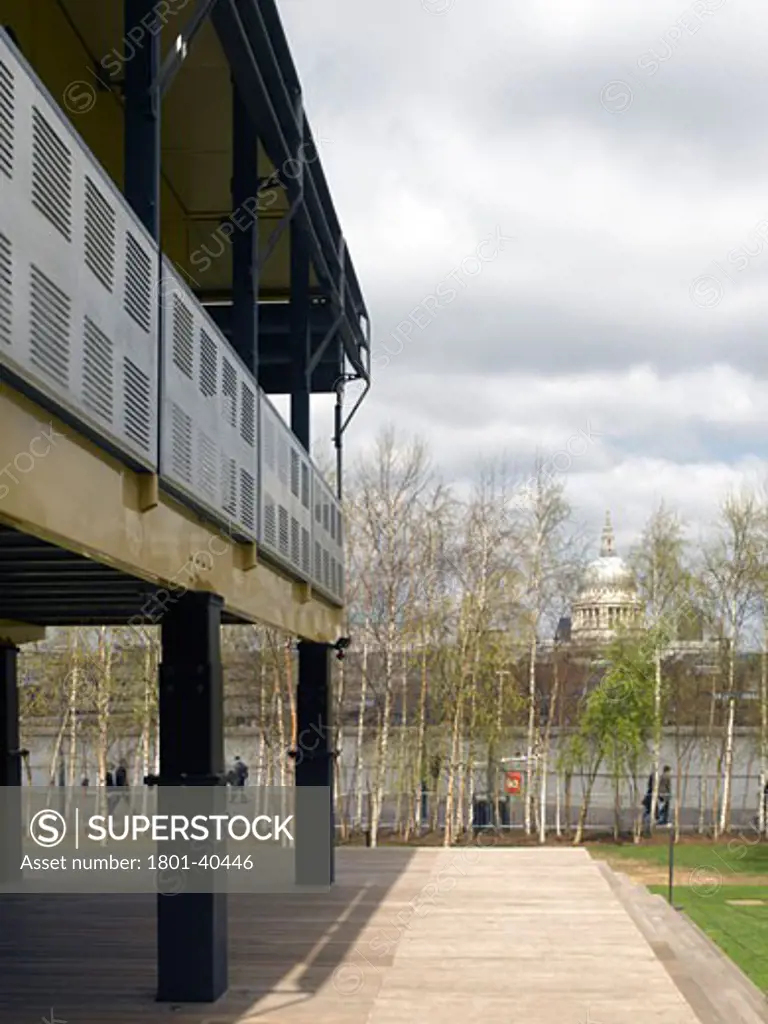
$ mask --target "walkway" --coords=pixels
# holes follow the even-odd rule
[[[246,1024],[445,1024],[638,1024],[721,1024],[704,999],[694,1010],[643,934],[622,900],[617,879],[582,850],[339,850],[337,885],[331,893],[302,896],[241,897],[230,901],[231,990],[216,1006],[170,1007],[154,1004],[154,899],[150,897],[0,899],[0,1024],[38,1024],[53,1008],[56,1018],[75,1024]],[[755,1016],[729,1016],[729,1023],[764,1020],[755,1009]],[[736,986],[738,973],[728,975]]]

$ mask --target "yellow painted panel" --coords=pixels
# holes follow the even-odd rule
[[[250,547],[229,542],[220,531],[162,493],[157,506],[141,513],[143,495],[137,474],[6,385],[0,383],[0,467],[4,473],[0,490],[0,522],[167,588],[182,586],[221,594],[228,609],[249,620],[263,622],[301,637],[335,643],[342,625],[342,612],[314,596],[308,597],[297,584],[258,560],[254,566]],[[22,453],[31,453],[35,463],[12,483],[4,471]],[[29,466],[29,456],[21,461]]]
[[[39,642],[45,639],[47,629],[34,625],[8,620],[0,620],[0,643],[18,646],[27,643]]]

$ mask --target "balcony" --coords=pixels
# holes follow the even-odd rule
[[[343,527],[339,503],[325,480],[222,333],[132,213],[126,201],[83,143],[30,67],[0,31],[0,372],[5,382],[47,408],[133,471],[157,475],[161,489],[239,542],[256,545],[259,552],[290,578],[307,584],[334,606],[344,605]]]

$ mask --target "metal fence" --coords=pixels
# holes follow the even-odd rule
[[[643,819],[643,803],[649,776],[638,777],[633,784],[623,779],[617,793],[613,775],[599,772],[593,782],[583,827],[586,833],[630,833]],[[682,833],[711,832],[720,819],[722,778],[711,775],[689,775],[678,784],[673,778],[669,820],[676,820]],[[509,832],[523,831],[525,826],[525,782],[519,795],[507,795],[500,784],[496,814],[492,811],[497,796],[479,788],[471,795],[465,789],[454,797],[454,814],[460,799],[462,821],[465,827],[490,827]],[[414,794],[386,793],[382,802],[379,827],[383,833],[402,830],[406,821],[421,832],[430,831],[436,822],[437,830],[444,830],[447,801],[445,791]],[[564,781],[553,774],[547,780],[544,821],[548,833],[573,833],[578,824],[588,780],[576,774],[570,780],[570,798]],[[760,783],[757,774],[732,776],[730,827],[736,830],[754,828],[759,813]],[[370,796],[366,791],[361,802],[357,791],[347,790],[337,794],[337,827],[348,827],[364,831],[370,827]],[[541,790],[537,786],[533,794],[531,817],[533,828],[538,831],[542,813]]]

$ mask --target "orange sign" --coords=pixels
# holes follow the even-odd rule
[[[506,772],[505,789],[506,793],[510,795],[518,795],[521,793],[522,783],[522,776],[520,772]]]

